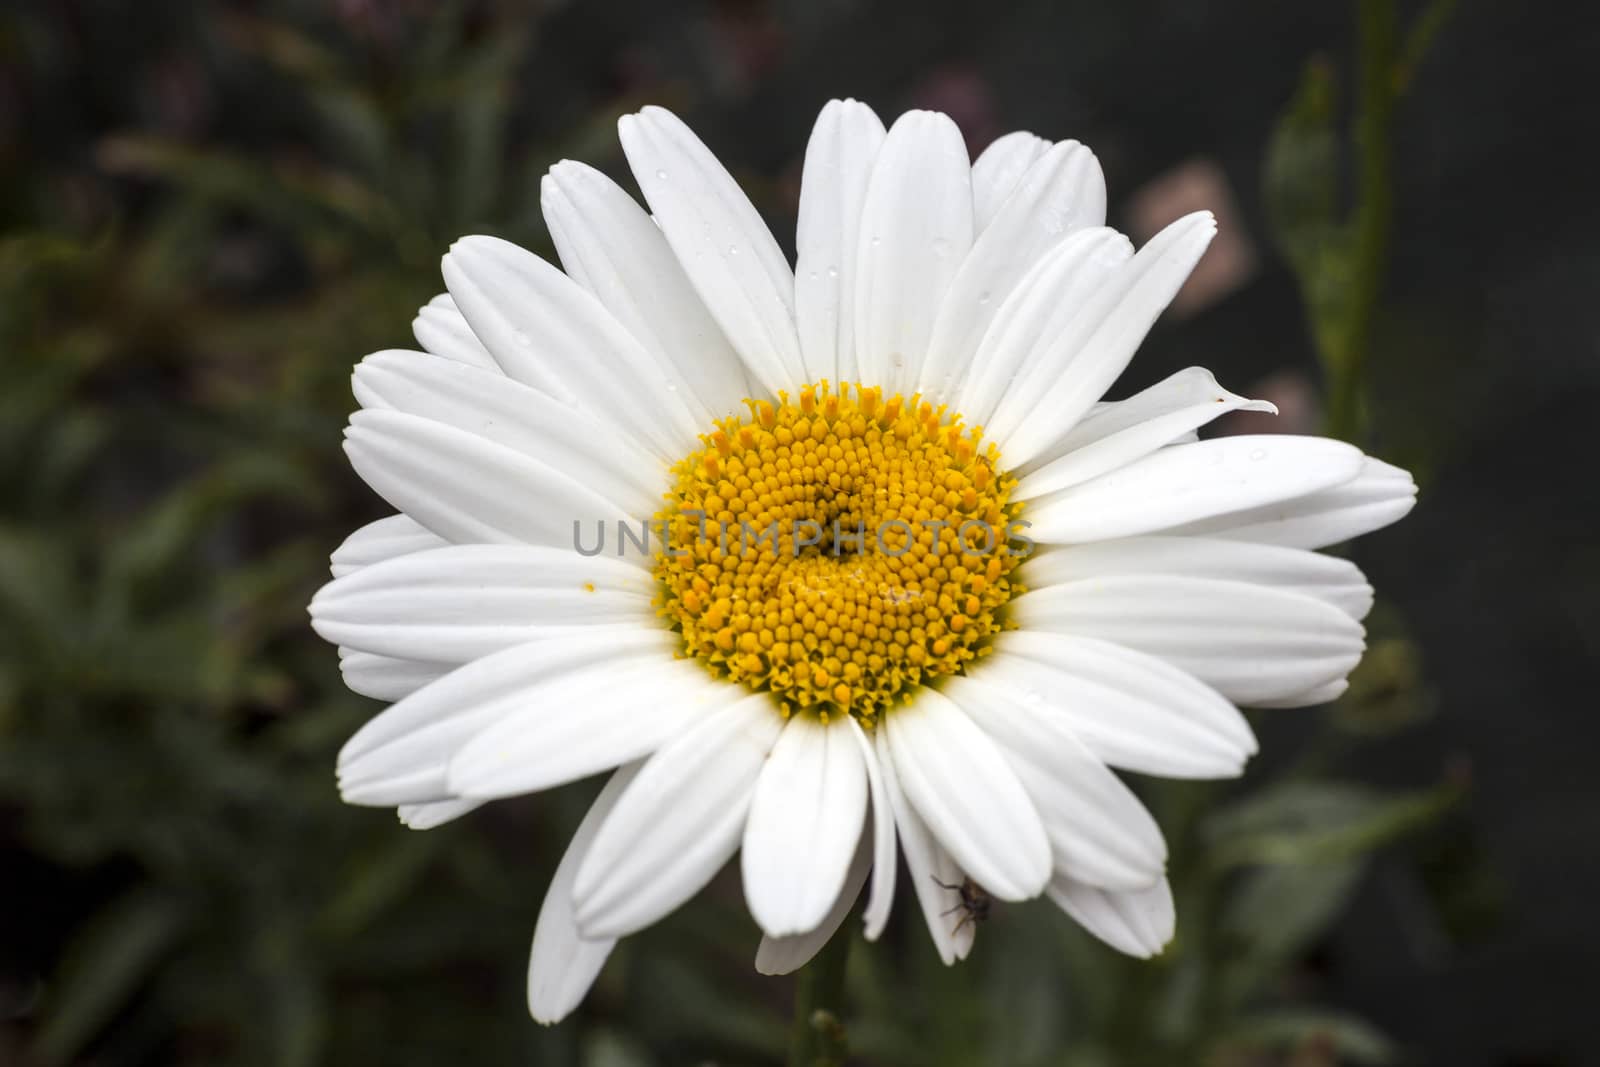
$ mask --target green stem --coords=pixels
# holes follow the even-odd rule
[[[842,1018],[844,977],[851,939],[848,924],[831,938],[814,959],[801,970],[797,979],[794,1016],[788,1061],[789,1067],[842,1067],[846,1053],[846,1033]]]
[[[1360,439],[1364,428],[1364,390],[1366,359],[1372,340],[1372,326],[1385,272],[1393,211],[1392,164],[1390,135],[1395,97],[1396,30],[1393,0],[1358,0],[1361,82],[1356,133],[1361,156],[1353,277],[1354,292],[1342,336],[1343,351],[1336,354],[1337,377],[1333,384],[1328,419],[1329,434],[1347,440]]]

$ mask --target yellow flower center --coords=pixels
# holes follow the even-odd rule
[[[1016,479],[998,470],[998,449],[946,408],[857,385],[832,388],[825,382],[802,388],[797,401],[746,400],[750,417],[725,419],[676,468],[666,508],[656,516],[666,540],[655,560],[663,613],[682,635],[687,651],[720,677],[774,693],[786,715],[797,709],[853,714],[865,725],[927,681],[957,672],[986,650],[986,641],[1003,626],[998,613],[1017,588],[1008,577],[1024,553],[1013,543],[1019,506],[1008,500]]]

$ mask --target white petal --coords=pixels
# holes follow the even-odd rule
[[[1330,439],[1281,435],[1238,435],[1163,448],[1119,469],[1043,497],[1027,508],[1028,536],[1043,543],[1082,543],[1168,530],[1196,520],[1302,496],[1346,482],[1360,471],[1362,455],[1355,447]]]
[[[860,220],[871,170],[886,135],[882,122],[869,106],[849,99],[830,101],[820,113],[807,146],[800,193],[796,242],[797,251],[795,307],[807,381],[827,378],[834,382],[853,382],[859,378],[855,350],[855,286]]]
[[[1005,300],[982,339],[960,387],[958,409],[973,425],[987,425],[995,410],[1036,352],[1047,349],[1047,339],[1060,335],[1084,310],[1089,301],[1134,253],[1129,240],[1114,230],[1101,227],[1084,229],[1067,237],[1039,260]]]
[[[369,523],[353,532],[330,556],[330,571],[335,578],[342,577],[374,563],[430,548],[440,547],[448,543],[404,515],[397,514]]]
[[[576,1008],[592,985],[615,944],[615,940],[586,940],[577,929],[572,906],[572,886],[589,846],[614,804],[636,773],[636,766],[627,766],[613,774],[578,827],[552,879],[537,921],[530,958],[527,987],[529,1011],[535,1020],[546,1025],[558,1022]]]
[[[950,677],[942,690],[1002,749],[1039,814],[1050,842],[1054,869],[1099,887],[1123,890],[1147,888],[1162,876],[1167,850],[1158,826],[1138,798],[1077,738],[1063,717],[1039,710],[1002,689],[984,684],[978,677]]]
[[[1199,212],[1172,223],[1115,272],[1061,328],[1042,335],[987,425],[991,437],[999,442],[1009,465],[1019,467],[1047,451],[1055,441],[1068,432],[1117,379],[1153,323],[1179,289],[1215,234],[1215,222],[1209,212]]]
[[[401,822],[410,829],[422,831],[432,829],[461,817],[482,806],[484,802],[476,800],[451,799],[432,803],[399,805],[398,815]]]
[[[1051,148],[1051,142],[1026,131],[1017,131],[1002,136],[989,145],[972,164],[972,185],[976,231],[982,231],[996,215],[1026,171]]]
[[[792,973],[810,961],[837,932],[859,896],[873,862],[873,851],[868,833],[862,833],[844,883],[833,905],[820,925],[806,933],[775,938],[765,934],[759,945],[754,964],[757,972],[766,975],[782,975]]]
[[[1257,701],[1253,706],[1264,708],[1292,708],[1318,706],[1335,701],[1349,689],[1348,679],[1341,678],[1334,681],[1280,699]]]
[[[855,309],[857,359],[862,381],[883,386],[886,395],[915,389],[939,307],[971,246],[973,236],[971,174],[962,135],[948,116],[926,110],[903,113],[890,129],[874,164],[860,221]]]
[[[700,424],[685,402],[676,371],[653,356],[589,293],[553,265],[515,244],[486,235],[460,238],[444,258],[441,268],[447,285],[463,315],[509,377],[546,392],[610,423],[613,432],[635,435],[661,457],[674,459],[695,440]]]
[[[589,291],[665,366],[673,369],[704,422],[744,412],[740,401],[749,391],[742,362],[701,300],[660,229],[634,199],[608,177],[586,164],[565,161],[552,168],[541,184],[541,204],[550,232],[568,275]]]
[[[875,748],[860,726],[851,720],[867,771],[873,818],[872,890],[863,918],[866,939],[873,942],[880,936],[886,924],[892,907],[897,871],[895,818]]]
[[[355,369],[352,383],[355,396],[364,409],[390,409],[440,422],[518,451],[545,465],[553,467],[636,515],[649,516],[658,506],[668,478],[667,465],[609,424],[518,382],[468,366],[431,358],[420,353],[390,350],[369,355]]]
[[[642,630],[637,627],[593,627],[510,649],[464,666],[419,689],[368,721],[342,748],[338,763],[341,793],[347,802],[382,806],[428,802],[466,795],[448,787],[449,758],[468,740],[488,726],[526,707],[530,698],[542,696],[565,681],[584,685],[605,684],[606,672],[621,675],[647,665],[671,660],[675,638],[665,630]]]
[[[883,785],[895,818],[899,843],[905,855],[908,873],[931,936],[942,960],[947,966],[967,956],[974,942],[976,923],[961,921],[953,915],[961,900],[959,890],[967,876],[934,837],[900,788],[882,726],[875,731],[875,747]]]
[[[977,237],[941,304],[920,378],[920,391],[936,401],[955,402],[959,383],[997,311],[1029,269],[1052,247],[1074,230],[1104,225],[1106,196],[1103,174],[1093,152],[1073,140],[1054,145],[1028,169],[992,221]]]
[[[504,373],[492,356],[473,332],[448,293],[437,295],[424,306],[413,321],[413,334],[425,351],[443,358],[473,366],[500,375]]]
[[[423,661],[402,660],[349,649],[341,648],[339,652],[341,673],[347,687],[358,694],[383,701],[397,701],[450,672],[455,665]]]
[[[1047,461],[1020,480],[1013,495],[1016,500],[1029,500],[1118,469],[1165,446],[1223,414],[1237,410],[1278,413],[1271,402],[1250,400],[1223,389],[1207,369],[1188,367],[1134,396],[1089,415],[1053,447]]]
[[[1149,958],[1159,953],[1173,937],[1175,928],[1175,910],[1169,883],[1164,879],[1150,889],[1134,892],[1109,892],[1058,875],[1046,890],[1051,899],[1089,932],[1118,951],[1140,958]]]
[[[1176,778],[1235,777],[1258,748],[1253,733],[1239,710],[1214,690],[1183,671],[1151,655],[1093,638],[1019,630],[999,634],[992,653],[969,676],[975,683],[1004,690],[1016,703],[1060,720],[1098,759],[1121,769]]]
[[[744,688],[713,678],[698,662],[657,656],[640,658],[630,669],[601,661],[522,688],[517,707],[466,741],[449,761],[449,791],[462,797],[497,798],[551,788],[649,754],[696,724],[701,718],[748,695]]]
[[[1244,704],[1281,699],[1343,677],[1354,667],[1364,648],[1362,627],[1341,610],[1309,596],[1258,585],[1204,578],[1135,575],[1065,583],[1026,593],[1011,602],[1011,612],[1021,628],[1097,637],[1155,655],[1190,673],[1235,702]]]
[[[1193,534],[1310,549],[1332,546],[1389,525],[1408,514],[1415,504],[1417,489],[1408,472],[1371,457],[1365,457],[1358,475],[1340,485],[1298,497],[1196,521],[1175,529],[1176,533]]]
[[[825,724],[807,713],[790,716],[757,782],[744,835],[741,865],[747,903],[756,922],[768,936],[779,937],[810,932],[822,922],[839,894],[864,824],[868,799],[866,771],[858,745],[844,715]]]
[[[624,936],[660,920],[701,889],[737,851],[756,781],[784,722],[774,702],[764,694],[750,695],[704,719],[651,755],[598,834],[573,887],[580,928],[592,936]]]
[[[882,722],[899,784],[923,821],[956,862],[997,899],[1012,901],[1029,899],[1040,894],[1051,873],[1051,848],[1038,812],[1002,752],[956,704],[936,691],[924,690],[907,706],[895,708]]]
[[[314,629],[330,642],[386,656],[461,664],[547,634],[583,625],[632,622],[642,627],[656,626],[653,580],[642,569],[619,560],[581,557],[569,549],[512,545],[461,545],[430,549],[372,565],[322,587],[309,605]]]
[[[1081,421],[1060,440],[1061,453],[1080,448],[1140,424],[1152,418],[1194,405],[1210,402],[1219,406],[1238,396],[1222,388],[1210,371],[1199,367],[1190,367],[1179,371],[1134,395],[1123,400],[1095,402]],[[1276,406],[1264,401],[1251,401],[1259,407],[1250,409],[1277,414]],[[1174,435],[1173,442],[1193,431]]]
[[[1265,585],[1308,595],[1336,606],[1358,622],[1365,617],[1373,604],[1373,591],[1360,570],[1347,560],[1299,549],[1203,537],[1145,536],[1073,545],[1048,547],[1027,557],[1018,574],[1028,589],[1039,589],[1064,582],[1119,575],[1150,574],[1212,578]]]
[[[619,136],[632,171],[665,236],[701,298],[755,378],[771,391],[794,387],[804,379],[794,315],[794,276],[785,256],[753,205],[715,156],[674,114],[656,106],[618,120]]]
[[[624,507],[603,497],[556,468],[477,435],[437,422],[391,410],[356,411],[346,432],[345,449],[356,472],[386,501],[441,537],[455,543],[522,543],[574,548],[578,525],[590,530],[603,520],[609,527],[628,518]],[[649,560],[635,556],[640,565],[647,567]]]

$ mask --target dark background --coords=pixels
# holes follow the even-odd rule
[[[1361,146],[1349,138],[1361,58],[1353,4],[648,2],[441,5],[374,0],[163,3],[15,1],[0,7],[0,873],[0,1063],[579,1063],[773,1062],[781,1053],[790,984],[748,970],[756,939],[732,879],[616,956],[578,1019],[546,1032],[525,1018],[520,977],[539,897],[590,787],[502,805],[426,835],[338,803],[330,769],[339,741],[376,706],[341,690],[333,651],[311,637],[302,610],[342,535],[381,511],[338,454],[351,365],[371,349],[408,346],[410,315],[440,286],[437,257],[459,233],[494,232],[549,252],[538,210],[537,176],[569,155],[622,175],[614,117],[649,101],[677,109],[733,170],[791,248],[800,156],[817,109],[829,96],[856,95],[887,117],[914,105],[950,111],[975,150],[1015,127],[1089,143],[1107,171],[1112,222],[1144,239],[1150,214],[1176,217],[1170,177],[1206,173],[1241,266],[1154,331],[1118,394],[1197,363],[1238,391],[1278,399],[1290,429],[1316,429],[1323,377],[1297,275],[1275,241],[1264,178],[1269,143],[1310,64],[1337,87],[1338,183],[1350,201]],[[1387,800],[1449,796],[1427,815],[1376,831],[1358,859],[1307,852],[1322,881],[1276,883],[1254,868],[1180,891],[1179,945],[1141,972],[1086,944],[1044,909],[1010,909],[986,929],[973,962],[944,973],[904,906],[886,941],[852,960],[853,1042],[861,1063],[1264,1064],[1404,1063],[1491,1067],[1600,1065],[1600,793],[1594,668],[1600,663],[1600,492],[1596,492],[1600,211],[1592,166],[1600,19],[1588,4],[1399,5],[1401,27],[1438,17],[1393,113],[1394,224],[1365,377],[1364,447],[1416,471],[1422,500],[1408,520],[1353,549],[1379,591],[1371,663],[1346,705],[1259,718],[1265,755],[1242,786],[1155,795],[1162,822],[1198,871],[1238,799],[1309,781]],[[1239,900],[1305,903],[1267,948],[1228,915]],[[1260,950],[1248,982],[1225,967]]]

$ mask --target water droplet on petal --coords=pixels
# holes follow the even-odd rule
[[[1255,449],[1250,454],[1249,458],[1253,461],[1260,461],[1266,458],[1268,452],[1264,449]]]
[[[668,177],[668,172],[664,169],[658,169],[656,172],[657,179],[662,180],[666,180]]]
[[[839,272],[837,267],[830,265],[827,269],[827,273],[830,278],[837,277]]]

